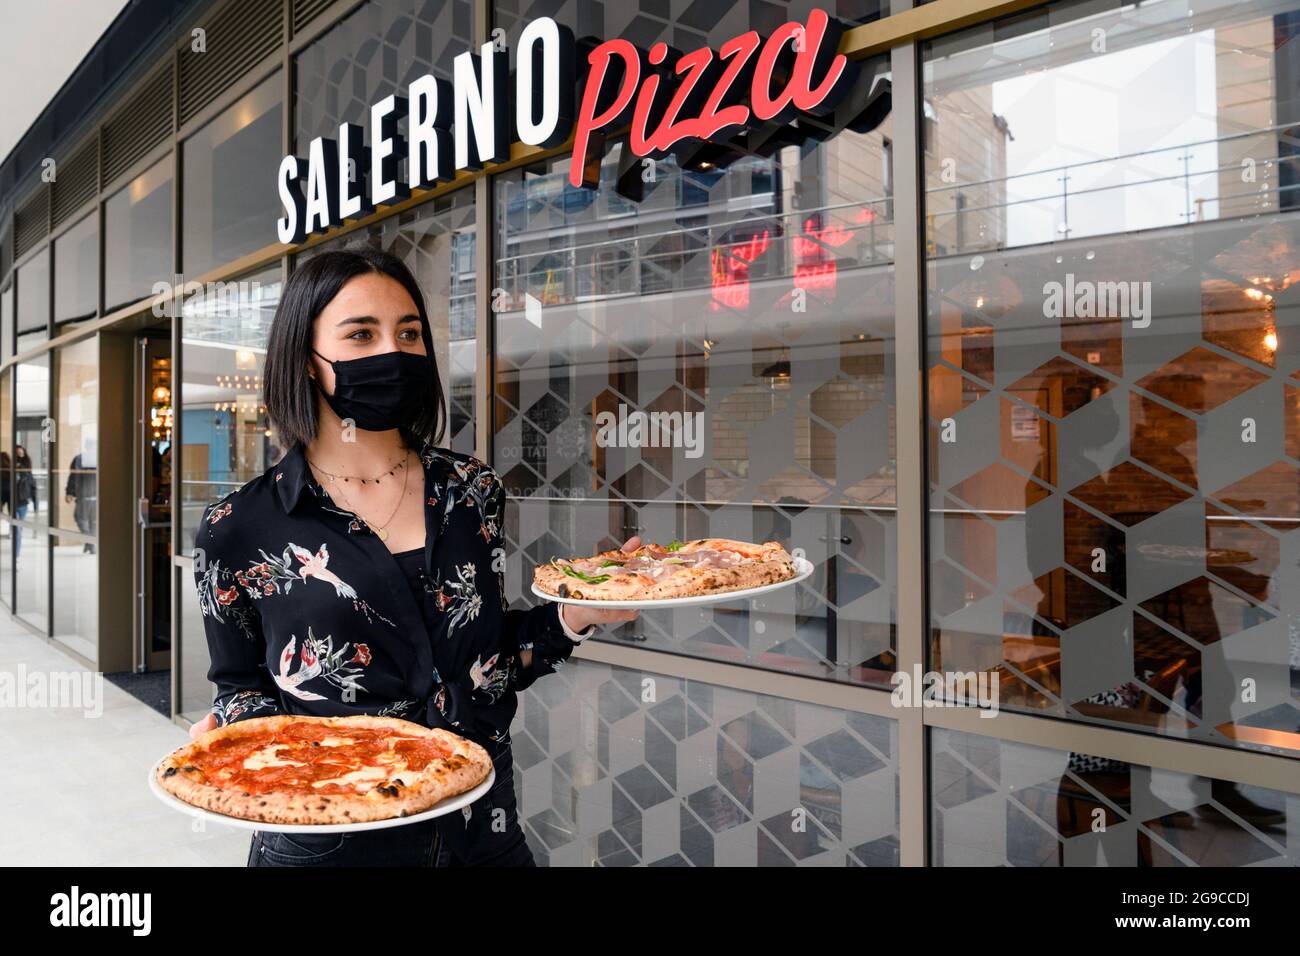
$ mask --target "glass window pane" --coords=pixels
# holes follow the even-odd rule
[[[51,536],[53,547],[53,615],[51,636],[93,662],[98,661],[98,558],[95,552],[95,545],[79,538],[56,535]]]
[[[295,140],[303,151],[317,135],[336,139],[339,123],[350,122],[369,128],[369,106],[391,94],[405,95],[405,83],[426,72],[450,81],[452,58],[474,47],[473,21],[475,4],[461,1],[422,5],[418,17],[412,17],[412,5],[406,0],[370,0],[315,40],[295,57]],[[398,131],[405,136],[407,123],[404,112],[398,120]]]
[[[50,467],[48,456],[53,426],[49,416],[49,355],[44,354],[16,365],[15,428],[15,516],[42,528],[49,524],[49,499]]]
[[[180,700],[176,709],[179,715],[189,722],[197,722],[210,712],[213,700],[213,687],[207,678],[210,661],[202,614],[192,572],[185,568],[176,568],[179,578],[178,591],[180,598],[180,661],[181,673],[179,679]]]
[[[4,516],[0,521],[0,602],[12,610],[13,606],[13,554],[15,530],[10,518],[14,516],[13,497],[14,472],[13,467],[13,433],[12,414],[13,410],[12,393],[13,373],[10,368],[0,373],[0,509]]]
[[[1129,867],[1295,865],[1294,855],[1286,853],[1300,835],[1300,824],[1286,793],[1238,783],[1136,765],[1086,754],[1053,750],[936,728],[930,731],[931,864],[938,866]]]
[[[195,277],[229,263],[243,255],[278,241],[275,224],[280,208],[274,172],[278,167],[282,150],[281,78],[278,71],[182,143],[183,212],[182,259],[186,277]]]
[[[15,546],[16,588],[14,610],[18,617],[35,627],[42,633],[47,633],[48,624],[49,580],[49,535],[46,529],[14,524]]]
[[[55,525],[92,536],[96,533],[97,499],[98,338],[91,337],[57,350],[57,424],[56,463],[53,479]]]
[[[96,314],[98,306],[98,250],[99,235],[97,215],[91,213],[54,241],[55,279],[55,321],[59,322],[89,317]]]
[[[476,358],[476,278],[474,268],[474,189],[462,189],[364,230],[322,243],[297,258],[301,262],[320,252],[366,243],[401,257],[416,279],[424,295],[438,368],[446,393],[449,422],[443,445],[456,451],[473,455],[475,448],[474,397]]]
[[[930,119],[925,165],[929,257],[927,301],[931,478],[931,663],[942,672],[979,671],[997,677],[1001,706],[1221,744],[1300,754],[1294,689],[1300,681],[1300,577],[1289,532],[1299,526],[1300,308],[1286,291],[1300,268],[1300,219],[1290,125],[1300,103],[1293,76],[1300,5],[1215,5],[1192,20],[1185,4],[1156,0],[1130,9],[1060,4],[1001,28],[986,27],[929,44],[924,53],[924,94]],[[1043,116],[1087,116],[1088,122],[1043,122]]]
[[[864,63],[865,77],[847,101],[835,125],[824,139],[750,154],[738,143],[680,165],[671,157],[654,163],[638,200],[617,191],[621,144],[603,162],[598,191],[569,186],[567,157],[503,175],[494,180],[498,237],[494,287],[496,412],[493,460],[509,493],[507,591],[516,602],[529,602],[534,567],[555,557],[596,553],[638,532],[646,541],[719,537],[780,544],[803,551],[816,569],[811,579],[761,600],[645,613],[619,633],[650,648],[859,683],[886,684],[895,666],[894,290],[891,156],[888,114],[873,116],[868,93],[887,63]],[[667,434],[647,424],[656,413],[669,425]],[[745,27],[729,21],[716,35]]]
[[[516,772],[519,812],[539,866],[787,866],[798,865],[898,867],[898,726],[891,719],[577,659],[521,696],[515,738],[521,764],[525,728],[552,728],[541,747],[529,743],[528,769]],[[641,688],[648,677],[657,689],[653,702],[646,703]],[[803,828],[792,827],[792,808],[804,808]]]
[[[15,316],[15,307],[16,291],[15,284],[11,281],[7,287],[0,293],[0,362],[5,361],[14,354]]]
[[[203,508],[261,473],[285,451],[278,446],[260,399],[267,337],[280,293],[280,271],[277,267],[224,283],[211,283],[203,293],[184,300],[181,322],[183,383],[182,388],[181,484],[182,488],[181,539],[185,554],[190,552]]]
[[[155,282],[172,280],[172,157],[166,156],[131,181],[107,200],[104,207],[105,303],[109,310],[143,298],[151,293]]]
[[[17,270],[17,329],[19,333],[35,330],[48,331],[50,297],[49,292],[49,250],[47,246]]]

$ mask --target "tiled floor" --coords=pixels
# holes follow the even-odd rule
[[[211,824],[196,830],[200,822],[163,806],[147,789],[147,769],[164,754],[188,739],[185,731],[112,684],[100,680],[101,713],[67,707],[0,706],[0,817],[7,822],[0,829],[0,865],[86,865],[243,866],[251,837],[248,832]],[[37,674],[42,681],[51,673],[81,672],[83,667],[49,643],[26,632],[6,616],[0,617],[0,680],[4,675]]]

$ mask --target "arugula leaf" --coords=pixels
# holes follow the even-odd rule
[[[686,543],[679,540],[674,540],[664,549],[670,552],[674,552],[680,550]]]
[[[597,575],[593,576],[582,573],[571,567],[566,565],[561,565],[561,570],[567,575],[591,584],[599,584],[610,579],[610,575]]]
[[[602,563],[601,568],[613,567],[622,567],[625,562],[613,560],[607,560]]]

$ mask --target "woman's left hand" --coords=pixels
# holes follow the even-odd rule
[[[629,622],[635,620],[639,612],[635,610],[619,609],[602,610],[590,607],[562,604],[560,611],[569,627],[576,632],[581,632],[593,624],[615,624]],[[641,539],[637,536],[633,536],[622,545],[621,550],[631,553],[641,546]]]

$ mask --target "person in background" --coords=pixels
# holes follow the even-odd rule
[[[74,520],[79,531],[92,536],[95,532],[96,487],[97,481],[96,468],[85,464],[83,455],[79,453],[72,460],[69,467],[69,473],[65,488],[64,503],[74,504]],[[83,548],[84,553],[94,553],[95,547],[93,543],[86,542]]]
[[[14,492],[15,505],[14,510],[15,517],[21,521],[26,518],[29,503],[34,511],[39,511],[35,479],[32,472],[32,462],[24,446],[16,445],[14,463],[16,478]],[[15,525],[15,565],[21,550],[21,529]]]

